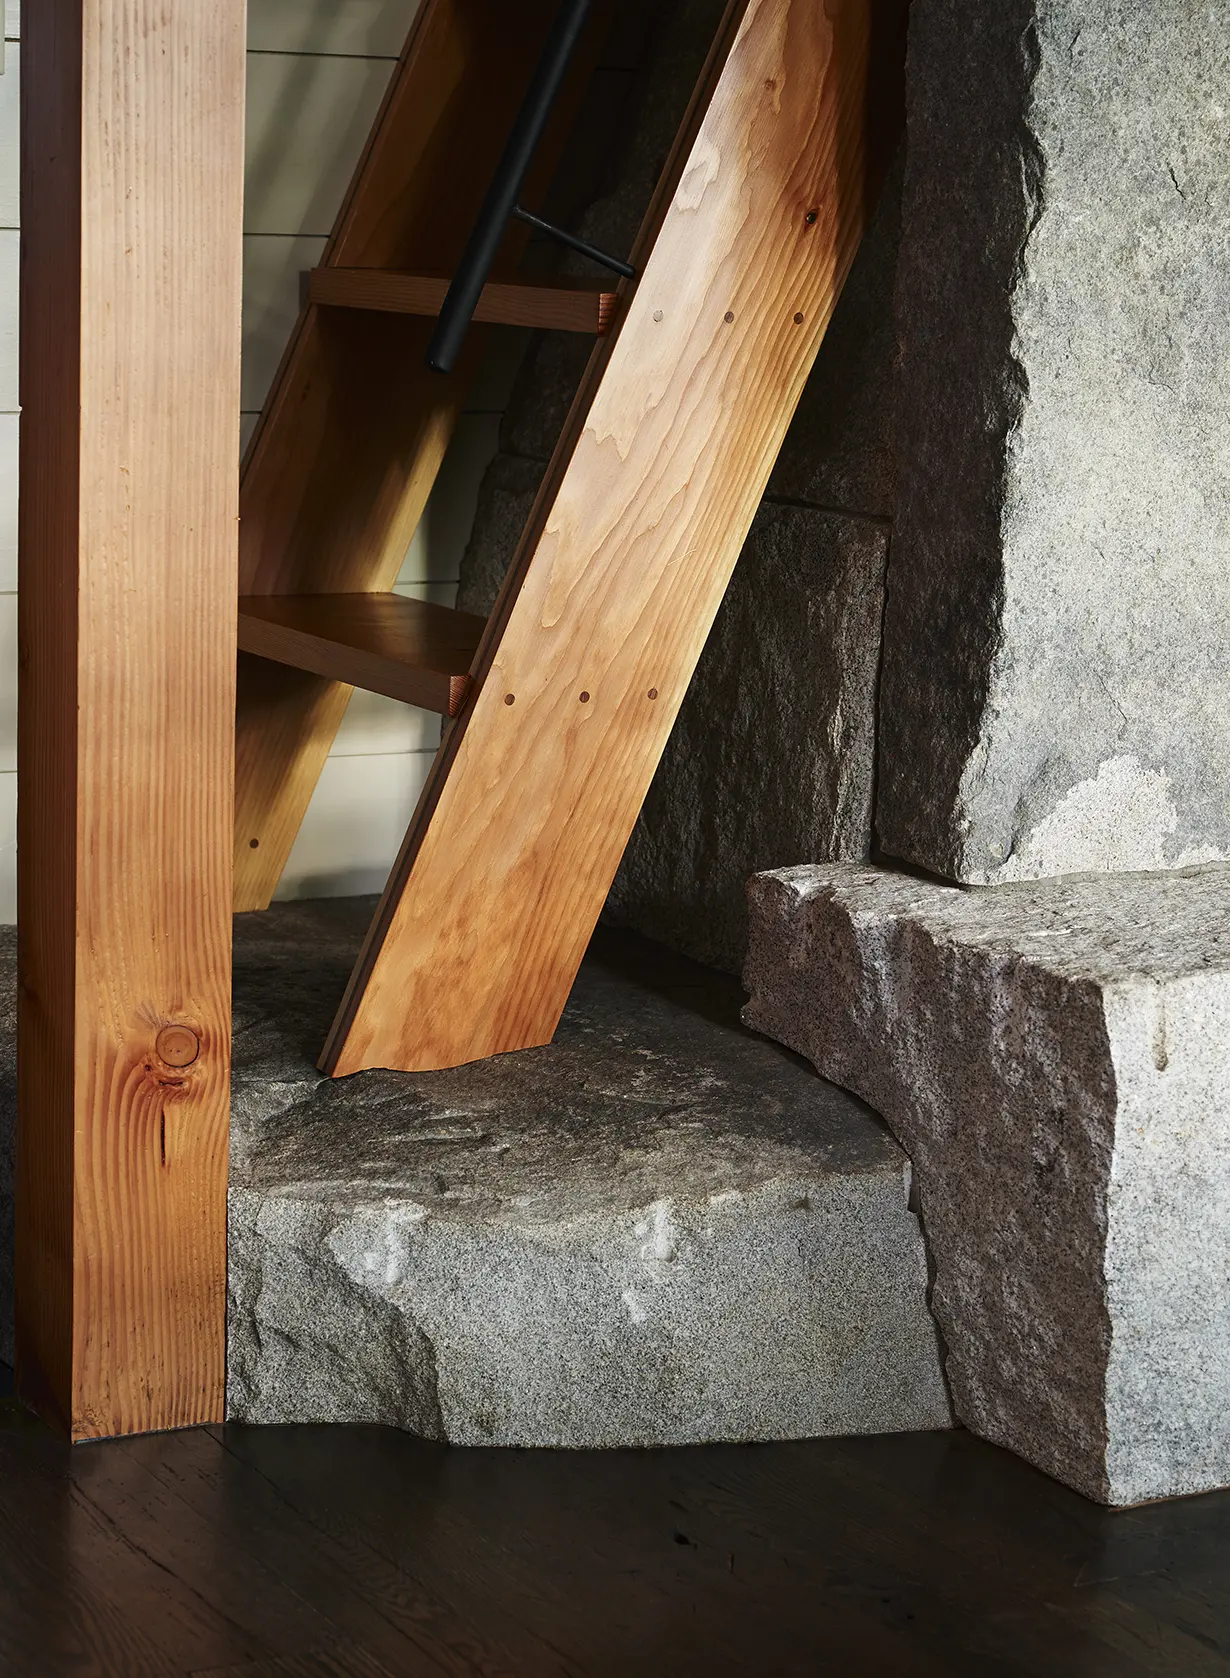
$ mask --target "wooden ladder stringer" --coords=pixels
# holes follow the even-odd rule
[[[472,687],[435,763],[329,1038],[321,1066],[335,1077],[372,1067],[435,1069],[550,1041],[855,254],[902,127],[905,5],[860,0],[742,0],[730,7],[642,232],[613,337],[597,348],[471,670]]]

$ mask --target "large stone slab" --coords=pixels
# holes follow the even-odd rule
[[[1225,163],[1230,137],[1230,16],[1210,5],[1050,0],[922,0],[912,10],[909,71],[909,139],[897,297],[901,350],[897,441],[898,498],[885,633],[877,828],[884,850],[957,880],[991,882],[1087,871],[1174,868],[1230,855],[1230,601],[1224,584],[1230,545],[1230,178]]]
[[[1015,1451],[1095,1499],[1123,1504],[1230,1484],[1230,869],[1078,879],[970,891],[854,865],[764,873],[753,882],[747,1021],[810,1058],[823,1075],[858,1093],[884,1115],[913,1161],[934,1272],[933,1307],[948,1350],[947,1371],[958,1416],[976,1432]]]
[[[237,921],[235,1086],[230,1219],[230,1416],[247,1422],[379,1422],[462,1443],[573,1446],[655,1445],[717,1439],[764,1439],[947,1426],[950,1415],[927,1298],[926,1263],[904,1155],[874,1114],[783,1051],[739,1027],[739,986],[621,934],[607,934],[584,968],[554,1046],[434,1074],[371,1073],[325,1083],[311,1065],[371,904],[287,904]]]

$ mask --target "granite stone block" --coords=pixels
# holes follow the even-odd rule
[[[746,951],[746,880],[757,869],[825,858],[862,859],[870,847],[875,700],[888,530],[884,522],[765,502],[758,513],[621,865],[607,905],[608,918],[630,925],[705,963],[738,973]]]
[[[1230,137],[1230,17],[1208,4],[1089,0],[918,0],[912,10],[908,79],[909,135],[897,293],[900,364],[896,433],[898,496],[885,628],[877,829],[884,851],[955,880],[990,883],[1091,871],[1170,869],[1230,856],[1230,604],[1224,584],[1230,541],[1230,181],[1225,164]]]
[[[313,1063],[374,906],[374,899],[287,903],[236,920],[229,1255],[229,1413],[235,1421],[384,1423],[464,1444],[634,1445],[943,1427],[952,1421],[927,1294],[926,1262],[905,1157],[879,1120],[859,1103],[740,1027],[738,986],[625,935],[609,933],[585,970],[554,1046],[436,1075],[371,1074],[325,1081]],[[12,1359],[12,1146],[15,1111],[15,936],[0,928],[0,1354]]]
[[[311,1066],[367,905],[285,905],[237,921],[237,1050],[230,1203],[229,1415],[240,1422],[382,1422],[463,1444],[626,1446],[942,1427],[951,1419],[927,1297],[926,1263],[903,1153],[877,1118],[781,1050],[740,1028],[738,986],[622,934],[606,934],[584,968],[554,1045],[435,1074],[370,1073],[327,1082]]]
[[[934,1275],[932,1303],[944,1342],[955,1412],[966,1425],[1097,1500],[1120,1505],[1230,1485],[1230,956],[1230,869],[1083,878],[969,890],[853,864],[763,873],[752,883],[747,1022],[811,1059],[823,1076],[858,1094],[884,1116],[912,1160]]]

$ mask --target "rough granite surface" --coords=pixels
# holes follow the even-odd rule
[[[896,304],[901,351],[897,426],[897,506],[885,628],[877,828],[883,850],[953,879],[987,883],[1091,871],[1173,869],[1230,855],[1230,604],[1224,584],[1230,541],[1230,100],[1230,20],[1221,9],[1193,0],[1157,5],[1122,0],[923,0],[912,11],[909,63],[909,140]]]
[[[371,903],[289,904],[236,921],[236,1038],[230,1226],[229,1415],[248,1422],[355,1421],[392,1424],[457,1443],[574,1446],[653,1445],[715,1439],[764,1439],[947,1426],[951,1418],[927,1296],[926,1262],[904,1155],[875,1116],[782,1050],[739,1027],[739,987],[623,934],[607,933],[586,965],[553,1046],[436,1074],[371,1073],[324,1082],[311,1065]]]
[[[945,1344],[955,1412],[964,1423],[1092,1497],[1115,1505],[1202,1491],[1230,1481],[1230,869],[1082,878],[970,891],[867,867],[832,865],[765,873],[752,882],[747,1021],[810,1058],[822,1075],[857,1093],[883,1114],[912,1159],[934,1273],[932,1303]]]
[[[738,972],[746,951],[746,881],[757,870],[824,858],[860,859],[866,856],[873,790],[874,714],[888,525],[808,508],[765,504],[757,516],[610,893],[606,916],[674,945],[713,966]]]

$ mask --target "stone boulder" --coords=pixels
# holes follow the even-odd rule
[[[909,134],[898,280],[897,502],[885,624],[876,823],[883,851],[955,880],[987,884],[1085,871],[1172,869],[1230,856],[1230,601],[1224,584],[1230,543],[1230,177],[1225,163],[1230,137],[1230,20],[1222,9],[1194,3],[1094,5],[1085,0],[919,0],[912,9],[908,80]]]
[[[552,1046],[428,1075],[373,1072],[328,1083],[311,1066],[368,905],[289,904],[237,920],[235,1090],[230,1201],[229,1416],[238,1422],[380,1422],[464,1444],[635,1446],[946,1427],[951,1418],[927,1296],[926,1262],[904,1155],[876,1117],[782,1050],[739,1027],[739,987],[625,934],[600,935]]]
[[[1122,1505],[1230,1484],[1230,949],[1230,869],[1065,880],[970,891],[866,867],[831,865],[766,873],[752,882],[747,1021],[810,1059],[822,1075],[859,1094],[884,1116],[912,1160],[934,1274],[932,1304],[947,1350],[946,1369],[959,1419],[1096,1500]]]
[[[746,953],[746,881],[757,869],[823,858],[862,859],[867,853],[874,780],[874,711],[889,532],[884,523],[810,508],[762,503],[701,657],[608,900],[606,914],[716,967],[737,973]]]

